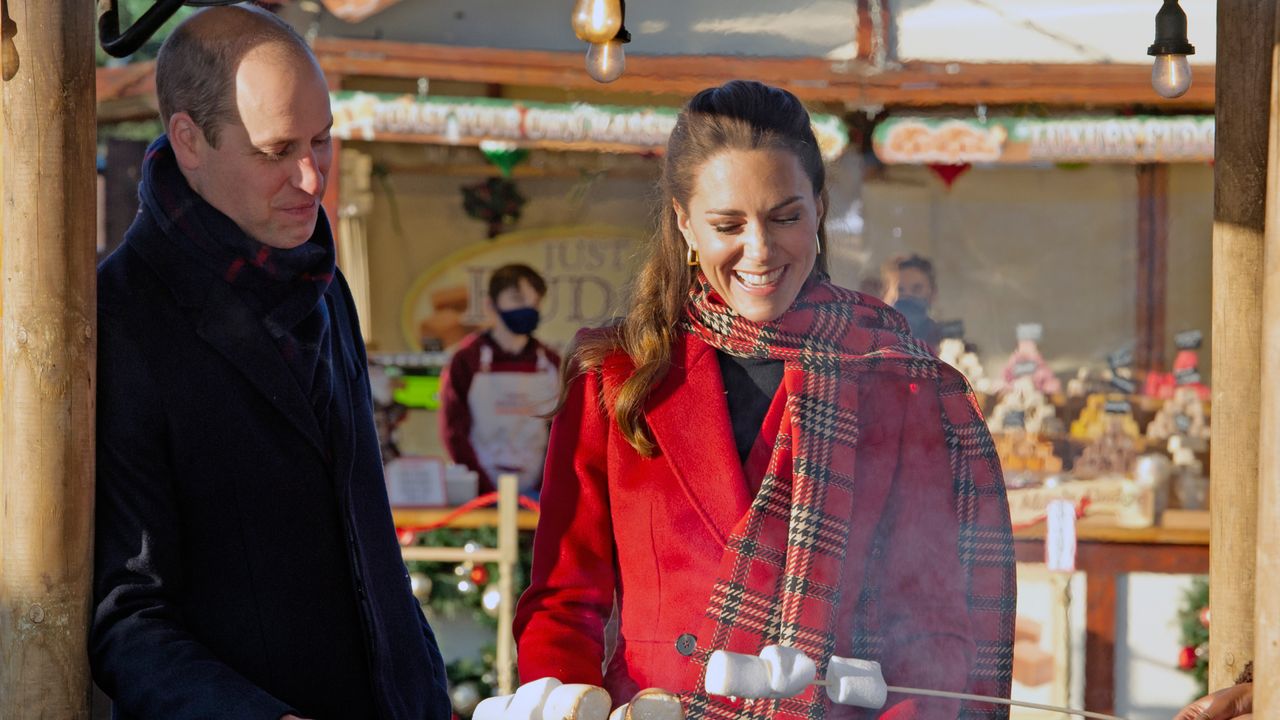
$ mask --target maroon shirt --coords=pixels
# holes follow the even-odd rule
[[[520,352],[511,355],[497,344],[488,331],[479,331],[461,341],[443,374],[440,393],[441,407],[441,435],[445,446],[453,462],[463,465],[478,473],[480,494],[495,491],[496,485],[481,466],[471,441],[472,419],[468,398],[473,378],[480,372],[482,347],[488,346],[493,352],[490,372],[539,372],[538,355],[539,349],[553,365],[559,367],[560,356],[535,338],[531,338]]]

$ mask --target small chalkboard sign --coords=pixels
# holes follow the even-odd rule
[[[1175,371],[1175,381],[1178,386],[1197,384],[1201,382],[1201,376],[1197,369],[1192,368]]]
[[[1014,378],[1019,378],[1029,376],[1035,374],[1039,364],[1032,360],[1017,362],[1012,368]]]
[[[1201,348],[1203,341],[1203,333],[1199,330],[1190,330],[1181,332],[1175,334],[1175,345],[1178,350],[1195,350]]]
[[[1128,345],[1110,354],[1107,359],[1110,366],[1113,370],[1128,367],[1132,365],[1134,360],[1134,351],[1132,345]]]
[[[1190,417],[1184,414],[1179,414],[1175,416],[1174,421],[1175,425],[1180,432],[1186,432],[1190,429],[1192,422]]]
[[[1126,400],[1113,400],[1105,402],[1104,411],[1109,414],[1129,414],[1132,410],[1131,404]]]
[[[1005,416],[1003,425],[1005,429],[1024,429],[1026,420],[1024,411],[1010,411]]]
[[[1110,381],[1111,385],[1121,392],[1127,394],[1135,394],[1137,390],[1137,385],[1133,380],[1117,374],[1113,374]]]
[[[965,328],[963,320],[960,319],[941,322],[938,326],[939,337],[943,339],[963,339],[965,334]]]

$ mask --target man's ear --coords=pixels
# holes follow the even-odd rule
[[[177,161],[180,167],[186,170],[198,169],[201,164],[208,145],[202,130],[186,112],[177,112],[170,117],[167,128],[167,133]]]

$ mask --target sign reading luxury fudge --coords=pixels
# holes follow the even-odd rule
[[[489,275],[495,269],[510,262],[528,264],[544,276],[549,288],[542,304],[538,337],[553,347],[564,349],[579,328],[599,325],[622,314],[622,305],[639,264],[638,252],[645,235],[637,230],[607,226],[577,226],[514,232],[461,250],[427,269],[412,286],[402,306],[402,330],[408,346],[415,349],[437,350],[450,348],[470,332],[487,324],[484,307]]]

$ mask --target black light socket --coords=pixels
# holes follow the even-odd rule
[[[1155,41],[1148,49],[1148,54],[1153,56],[1166,55],[1191,55],[1195,53],[1194,46],[1189,43],[1187,36],[1187,16],[1180,6],[1178,0],[1164,0],[1163,5],[1157,14],[1155,20],[1156,30]]]

